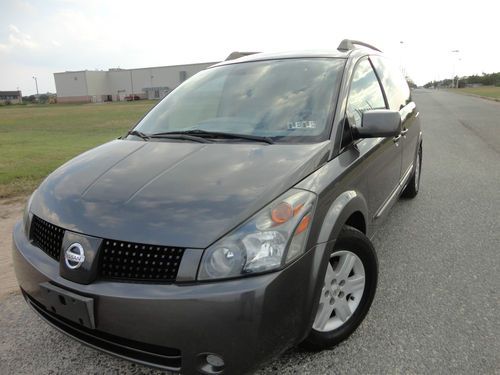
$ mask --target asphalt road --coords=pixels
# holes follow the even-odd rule
[[[293,348],[262,369],[258,374],[394,374],[405,373],[500,374],[500,315],[499,302],[500,276],[500,166],[500,103],[439,91],[418,90],[413,94],[420,110],[424,128],[424,155],[421,191],[416,199],[399,201],[374,239],[380,262],[379,287],[371,310],[366,319],[352,337],[334,349],[313,354]],[[81,345],[50,328],[32,313],[17,294],[0,301],[0,374],[65,373],[154,374],[153,370],[105,355]]]

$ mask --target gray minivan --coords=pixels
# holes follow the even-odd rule
[[[48,323],[80,341],[98,349],[140,363],[186,374],[245,374],[299,342],[313,350],[328,348],[347,338],[365,318],[374,297],[377,283],[377,257],[370,238],[400,194],[411,198],[418,194],[422,153],[422,134],[417,109],[404,78],[374,46],[345,39],[335,51],[257,54],[223,62],[192,76],[152,109],[127,135],[79,155],[50,174],[29,199],[23,220],[13,228],[13,258],[19,285],[28,304]]]

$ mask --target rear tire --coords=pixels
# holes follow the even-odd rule
[[[332,250],[328,268],[325,275],[325,281],[318,304],[318,310],[311,330],[308,336],[302,344],[308,350],[323,350],[336,345],[350,336],[364,319],[372,303],[375,294],[378,276],[378,263],[376,253],[370,240],[361,231],[349,226],[344,226]]]
[[[422,154],[422,147],[420,143],[415,161],[415,168],[411,178],[408,183],[408,184],[401,194],[402,197],[407,198],[414,198],[418,194],[420,183],[421,170]]]

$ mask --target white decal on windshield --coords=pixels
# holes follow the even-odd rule
[[[316,121],[298,121],[296,122],[289,122],[288,124],[288,128],[289,130],[296,129],[315,129],[316,127]]]

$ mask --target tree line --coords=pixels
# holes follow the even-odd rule
[[[458,86],[459,88],[463,87],[467,84],[479,84],[487,86],[500,86],[500,72],[486,74],[488,73],[482,73],[482,75],[474,75],[462,77],[455,76],[455,79],[445,79],[437,81],[430,81],[424,85],[425,88],[429,88],[442,86],[447,87],[452,86],[456,86],[458,80]]]

